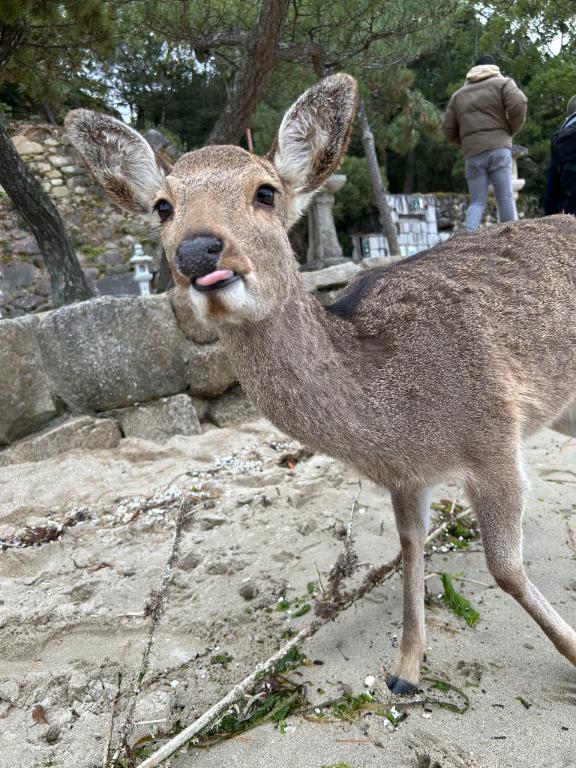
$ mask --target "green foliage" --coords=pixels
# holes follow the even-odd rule
[[[119,45],[112,63],[105,68],[105,77],[110,86],[108,96],[115,104],[128,106],[136,128],[141,131],[153,127],[160,127],[164,133],[173,135],[175,142],[185,150],[190,150],[203,145],[222,108],[225,98],[225,81],[218,72],[208,73],[205,66],[198,63],[187,47],[170,44],[161,36],[150,33],[142,38],[132,37]]]
[[[406,92],[404,105],[399,113],[391,120],[386,129],[388,147],[399,154],[405,154],[411,149],[415,148],[423,136],[440,139],[441,113],[435,105],[426,99],[420,91],[412,90]]]
[[[14,30],[18,31],[18,42],[0,75],[0,86],[15,86],[35,103],[61,102],[67,93],[90,82],[89,70],[100,55],[111,54],[114,44],[112,32],[118,7],[122,5],[121,0],[102,2],[98,0],[85,0],[81,3],[70,0],[59,2],[37,2],[33,0],[5,0],[0,7],[0,31],[7,34]]]
[[[411,67],[415,75],[415,85],[427,99],[443,110],[451,94],[464,83],[466,73],[480,54],[489,53],[495,57],[504,75],[513,77],[528,97],[528,113],[526,125],[515,141],[528,147],[530,156],[519,164],[520,175],[527,180],[525,192],[540,197],[543,191],[548,161],[550,137],[564,119],[566,103],[576,91],[576,14],[572,0],[492,0],[492,2],[466,3],[455,20],[443,44],[430,54],[423,57]],[[423,136],[418,146],[418,185],[421,191],[465,190],[462,156],[456,148]]]
[[[284,724],[287,717],[307,706],[304,687],[289,680],[283,675],[304,663],[306,658],[297,648],[293,648],[285,657],[278,662],[271,674],[261,676],[254,689],[243,704],[232,706],[226,714],[194,740],[196,746],[205,747],[244,732],[266,721],[271,721],[279,726],[279,730],[283,732]]]
[[[414,174],[414,192],[466,191],[461,152],[445,142],[440,130],[441,116],[451,94],[462,85],[467,71],[481,52],[494,54],[505,75],[513,76],[529,98],[528,121],[517,141],[529,147],[530,157],[520,162],[520,175],[527,180],[526,192],[540,196],[543,189],[551,135],[562,121],[567,100],[576,92],[576,17],[573,0],[439,0],[422,11],[422,0],[361,0],[327,3],[323,0],[294,0],[283,27],[277,61],[255,111],[252,126],[256,153],[267,153],[285,109],[319,74],[343,69],[358,77],[374,134],[380,162],[391,193],[403,190]],[[43,118],[60,117],[70,106],[122,109],[139,129],[157,127],[176,137],[176,143],[187,151],[203,144],[227,100],[227,90],[246,53],[246,40],[256,22],[261,2],[242,3],[238,0],[199,0],[193,3],[176,0],[102,0],[39,2],[32,0],[4,0],[0,6],[0,27],[20,25],[25,35],[0,74],[0,109],[17,117],[36,112]],[[376,213],[359,135],[355,133],[343,171],[349,179],[338,195],[335,212],[339,233],[348,233],[359,219]]]
[[[367,705],[371,705],[373,701],[372,695],[365,693],[354,696],[352,693],[348,693],[340,700],[332,704],[330,708],[332,715],[339,719],[353,721],[356,717],[357,713],[365,709]]]
[[[362,217],[376,212],[373,196],[373,191],[370,179],[366,158],[362,156],[349,155],[343,162],[340,172],[346,175],[347,179],[346,183],[337,194],[334,209],[334,215],[336,223],[339,228],[347,228]],[[385,179],[385,170],[381,168],[382,174]]]
[[[90,244],[82,244],[77,247],[84,255],[88,262],[93,263],[97,261],[98,257],[104,253],[106,249],[104,246],[97,246]]]
[[[462,617],[470,627],[475,625],[480,618],[480,614],[474,609],[468,600],[458,593],[453,584],[452,579],[448,573],[442,573],[442,582],[444,590],[443,599],[446,605],[458,616]]]

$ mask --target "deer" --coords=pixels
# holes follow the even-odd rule
[[[502,224],[455,236],[420,254],[391,265],[366,269],[351,281],[330,305],[324,306],[305,287],[287,233],[327,178],[337,169],[347,149],[356,112],[357,88],[354,78],[342,73],[325,77],[303,93],[285,113],[269,153],[260,157],[237,146],[207,146],[187,153],[168,171],[139,133],[114,118],[83,109],[73,110],[66,118],[67,134],[110,199],[127,210],[155,214],[176,287],[196,317],[216,328],[241,385],[256,408],[278,428],[315,451],[341,460],[390,494],[401,546],[403,583],[403,630],[393,672],[386,677],[392,694],[412,694],[419,690],[419,674],[425,648],[425,582],[424,545],[428,527],[431,490],[442,481],[455,480],[463,486],[480,526],[487,566],[497,584],[527,611],[562,655],[576,666],[576,633],[529,580],[522,561],[522,519],[528,487],[521,449],[526,438],[546,425],[576,437],[576,220],[565,215]]]

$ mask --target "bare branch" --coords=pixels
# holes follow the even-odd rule
[[[166,562],[158,590],[150,593],[145,609],[145,614],[150,617],[150,624],[137,678],[123,722],[119,732],[119,745],[110,761],[110,765],[115,765],[123,748],[130,754],[129,740],[134,729],[134,723],[133,718],[138,696],[141,690],[143,681],[148,670],[151,650],[157,628],[163,614],[168,589],[173,579],[175,567],[178,561],[181,538],[184,524],[195,510],[190,497],[184,497],[181,503],[176,516],[174,533],[170,552]]]

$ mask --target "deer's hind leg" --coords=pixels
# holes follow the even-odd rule
[[[512,596],[530,615],[547,635],[560,653],[576,665],[576,633],[549,603],[528,578],[525,572],[522,559],[522,516],[524,510],[527,486],[522,470],[517,459],[509,461],[494,462],[490,469],[480,475],[476,474],[468,483],[468,493],[480,526],[488,568],[500,587]]]
[[[403,569],[403,627],[401,643],[394,674],[388,676],[387,683],[392,693],[415,693],[418,689],[420,665],[425,647],[424,583],[424,548],[429,518],[429,493],[427,489],[404,489],[392,492],[392,501],[401,545]]]

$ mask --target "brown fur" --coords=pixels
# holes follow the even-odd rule
[[[175,216],[162,226],[162,239],[170,260],[182,239],[191,233],[211,233],[225,242],[220,262],[242,275],[242,283],[212,294],[199,294],[174,267],[180,287],[191,300],[190,309],[216,325],[238,377],[250,398],[274,423],[315,450],[339,458],[391,492],[402,547],[404,571],[404,630],[395,675],[388,681],[395,693],[408,691],[418,684],[420,658],[425,643],[423,547],[428,519],[428,491],[440,481],[453,477],[463,482],[480,521],[488,565],[498,583],[525,608],[564,655],[576,665],[576,634],[537,591],[524,572],[521,556],[521,523],[526,487],[521,460],[521,439],[554,420],[566,431],[576,423],[568,414],[576,395],[576,220],[563,216],[504,225],[460,236],[391,268],[369,270],[351,284],[331,307],[324,308],[307,292],[290,249],[286,231],[307,198],[338,165],[348,140],[356,96],[352,79],[336,75],[310,90],[289,110],[268,158],[257,158],[235,147],[208,147],[181,158],[155,195],[172,201]],[[266,210],[254,204],[255,191],[264,183],[278,189],[275,208]]]

